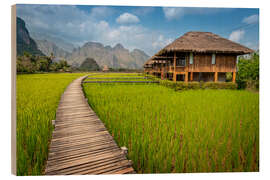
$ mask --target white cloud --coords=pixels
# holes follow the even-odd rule
[[[239,41],[244,37],[245,31],[243,30],[237,30],[235,31],[234,31],[230,34],[229,39],[229,40],[237,42],[241,42]]]
[[[201,15],[210,14],[214,14],[223,11],[230,11],[233,9],[225,8],[196,8],[192,7],[188,8],[188,7],[183,8],[181,7],[164,7],[163,10],[163,12],[165,16],[168,20],[179,19],[184,16],[190,14],[197,14]]]
[[[182,8],[164,7],[163,10],[165,17],[169,20],[175,19],[183,16],[184,14],[184,9]]]
[[[30,33],[43,34],[53,37],[60,38],[70,43],[82,46],[86,42],[92,41],[99,42],[105,45],[109,45],[113,46],[118,43],[120,43],[126,48],[130,50],[137,48],[145,51],[147,54],[152,55],[170,42],[164,34],[151,29],[149,29],[139,24],[120,24],[117,26],[111,24],[103,19],[95,18],[90,14],[94,11],[89,12],[83,11],[74,6],[41,5],[17,5],[17,15],[25,20],[28,29]]]
[[[167,39],[163,37],[165,36],[161,35],[159,35],[157,39],[156,40],[152,42],[152,46],[154,49],[158,49],[158,50],[164,47],[169,44],[174,40],[170,38]]]
[[[140,21],[138,17],[132,14],[128,13],[124,13],[120,15],[116,20],[117,23],[122,24],[137,23]]]
[[[255,24],[259,22],[259,15],[255,14],[250,16],[249,16],[245,18],[244,18],[242,22],[248,24]]]

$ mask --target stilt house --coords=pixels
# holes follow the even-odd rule
[[[184,82],[193,81],[226,81],[226,73],[232,73],[232,81],[235,82],[237,57],[238,55],[249,54],[254,51],[244,46],[219,36],[210,32],[188,32],[159,51],[144,64],[144,68],[146,73],[154,75],[163,79],[170,79],[174,81],[186,81]]]

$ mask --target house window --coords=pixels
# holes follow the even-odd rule
[[[216,64],[216,54],[213,53],[212,56],[212,64]]]
[[[190,56],[189,61],[190,59],[189,63],[192,64],[193,64],[193,53],[191,51]]]
[[[176,66],[185,66],[186,62],[185,56],[180,56],[176,61]]]

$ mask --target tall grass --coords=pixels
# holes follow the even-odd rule
[[[109,84],[84,84],[84,90],[90,105],[104,123],[117,142],[119,146],[125,146],[129,148],[128,158],[133,161],[135,170],[139,173],[159,173],[182,172],[216,172],[239,171],[259,171],[259,95],[252,92],[232,90],[193,90],[178,92],[173,90],[159,85]]]
[[[53,128],[51,124],[51,120],[55,119],[56,110],[62,93],[71,81],[83,75],[78,73],[69,73],[65,74],[45,74],[23,75],[17,75],[17,94],[16,98],[17,104],[17,123],[16,136],[17,142],[16,146],[17,152],[17,175],[40,175],[44,169],[44,165],[48,155],[48,148],[49,142]]]

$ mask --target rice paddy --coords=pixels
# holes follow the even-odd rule
[[[171,89],[155,84],[90,84],[86,83],[83,86],[90,105],[104,123],[117,142],[119,146],[125,146],[129,149],[128,158],[133,161],[133,166],[138,173],[173,173],[196,172],[216,172],[259,171],[259,94],[246,91],[232,90],[195,90],[181,91],[177,92]],[[116,75],[106,74],[102,77],[122,77],[126,74]]]
[[[176,91],[156,84],[114,83],[103,84],[95,83],[84,83],[83,87],[89,104],[103,122],[120,147],[125,145],[128,149],[128,158],[132,160],[134,169],[139,173],[168,173],[201,172],[259,171],[259,94],[246,91],[230,90],[200,90]],[[56,110],[62,93],[71,81],[83,75],[78,73],[67,73],[65,74],[49,74],[17,75],[17,174],[22,175],[39,175],[43,173],[48,154],[48,148],[53,128],[51,122],[55,117]],[[118,80],[132,77],[141,78],[146,81],[141,74],[109,73],[103,74],[91,74],[90,78],[114,78]]]
[[[78,73],[67,73],[65,74],[44,74],[22,75],[17,75],[17,82],[16,86],[17,94],[16,100],[17,106],[17,123],[16,132],[17,170],[17,175],[40,175],[44,169],[48,154],[48,147],[51,136],[51,133],[53,129],[51,121],[55,119],[56,110],[62,93],[71,81],[83,75]]]

